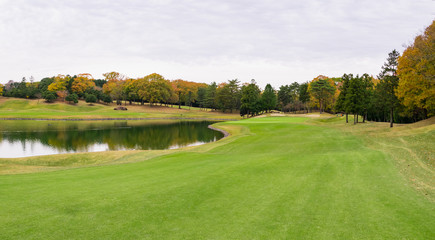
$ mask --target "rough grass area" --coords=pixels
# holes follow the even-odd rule
[[[400,135],[407,141],[414,137],[421,142],[433,140],[433,125],[409,129],[380,131],[380,126],[371,123],[354,126],[343,124],[340,120],[321,121],[313,119],[285,117],[270,117],[215,124],[231,132],[232,136],[214,143],[149,156],[153,151],[132,152],[118,157],[132,163],[76,168],[59,171],[0,176],[0,239],[249,239],[435,239],[435,205],[427,196],[413,187],[390,152],[371,141],[367,133],[372,133],[381,143]],[[424,176],[420,178],[427,184],[432,184]],[[403,143],[399,139],[388,144]],[[406,146],[415,152],[414,145]],[[116,162],[117,156],[109,162]],[[49,161],[42,158],[36,161]],[[434,154],[431,147],[429,154]],[[425,158],[424,162],[432,160]]]
[[[412,124],[395,124],[393,128],[389,128],[389,123],[380,123],[372,122],[364,124],[353,125],[353,117],[349,124],[344,123],[344,117],[340,118],[335,118],[319,121],[328,122],[329,126],[333,126],[362,139],[367,147],[386,153],[402,174],[408,181],[408,183],[433,202],[435,202],[435,117]]]
[[[0,97],[0,118],[39,118],[62,119],[70,119],[83,118],[87,119],[100,118],[187,118],[240,119],[240,115],[235,113],[225,113],[196,108],[183,107],[181,110],[177,106],[169,107],[157,105],[151,106],[147,105],[126,105],[128,111],[113,110],[117,105],[94,104],[91,106],[83,101],[73,105],[65,102],[45,103],[44,100],[31,100],[11,98]]]

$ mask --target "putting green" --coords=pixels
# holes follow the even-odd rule
[[[41,173],[0,176],[0,239],[237,239],[435,239],[435,204],[412,188],[398,170],[390,156],[385,153],[366,147],[363,141],[352,134],[341,131],[327,124],[317,125],[307,123],[305,118],[274,117],[270,118],[257,118],[236,122],[220,123],[216,125],[230,130],[235,134],[219,142],[172,152],[135,163],[81,168]],[[148,152],[134,154],[139,159],[144,157]]]

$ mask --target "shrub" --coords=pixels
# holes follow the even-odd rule
[[[70,95],[66,96],[65,100],[69,102],[78,103],[78,98],[77,94],[73,93],[74,94],[68,94]]]
[[[42,98],[46,100],[46,102],[52,102],[57,99],[57,97],[56,93],[49,91],[44,91],[42,94]]]
[[[112,103],[112,97],[111,99],[110,95],[106,94],[102,94],[101,96],[101,100],[105,103]]]
[[[97,101],[97,97],[95,95],[91,94],[86,94],[85,99],[86,103],[95,103]]]

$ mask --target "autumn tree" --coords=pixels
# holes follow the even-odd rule
[[[187,94],[186,89],[187,89],[186,86],[187,85],[186,81],[185,81],[181,79],[176,79],[178,80],[174,80],[171,82],[172,88],[173,88],[175,93],[177,94],[178,100],[179,109],[181,109],[181,102],[183,97]]]
[[[148,81],[147,95],[147,99],[151,106],[155,103],[161,102],[165,102],[165,103],[169,100],[170,96],[170,82],[166,80],[160,75],[156,73],[152,73],[144,78]]]
[[[125,97],[124,84],[124,80],[127,78],[121,74],[117,72],[109,72],[103,74],[107,83],[103,85],[103,91],[104,93],[109,95],[111,98],[116,100],[118,105],[120,105],[123,103],[121,102]]]
[[[190,106],[192,103],[196,103],[197,97],[198,88],[207,86],[206,84],[187,81],[181,79],[177,79],[172,81],[171,84],[173,90],[178,97],[178,104],[180,109],[181,107],[181,103],[183,103]]]
[[[94,88],[96,86],[93,78],[91,74],[85,73],[81,73],[83,74],[78,74],[77,77],[75,77],[72,83],[71,89],[73,93],[75,93],[80,96],[83,95],[86,90]]]
[[[0,96],[4,95],[3,94],[3,91],[4,87],[1,83],[0,86]]]
[[[127,101],[128,99],[130,106],[132,103],[133,100],[134,102],[137,98],[138,99],[136,92],[135,83],[137,80],[138,79],[133,79],[129,78],[125,80],[123,86],[123,94],[125,95],[126,99]]]
[[[68,83],[71,78],[70,76],[60,75],[60,74],[55,77],[53,83],[50,84],[47,89],[48,91],[55,92],[59,98],[60,97],[63,101],[67,95],[67,87]]]
[[[147,90],[149,86],[149,79],[144,77],[143,78],[139,78],[135,80],[132,84],[133,84],[133,90],[135,95],[139,100],[141,103],[141,105],[144,105],[144,100],[145,102],[148,97],[148,92]]]
[[[319,105],[320,114],[321,113],[322,113],[326,107],[328,102],[332,102],[332,99],[336,90],[335,86],[332,80],[326,77],[322,76],[318,76],[317,78],[313,79],[313,80],[309,85],[308,90],[310,94]]]
[[[435,115],[435,19],[431,25],[427,27],[423,34],[416,37],[413,44],[408,47],[398,59],[397,72],[400,79],[397,88],[396,94],[402,104],[406,107],[408,115],[413,115],[415,119],[418,118],[426,118]]]

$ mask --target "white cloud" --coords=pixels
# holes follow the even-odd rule
[[[206,82],[216,81],[220,82],[235,78],[245,81],[255,78],[262,86],[270,81],[276,87],[296,81],[307,81],[320,74],[340,77],[345,72],[377,74],[389,51],[395,48],[401,51],[403,43],[408,43],[434,19],[435,7],[432,0],[366,1],[237,1],[138,1],[98,1],[80,0],[70,1],[16,0],[12,1],[0,1],[0,69],[0,82],[32,75],[38,79],[60,73],[76,74],[82,72],[89,72],[98,78],[104,72],[116,70],[134,77],[158,72],[171,79],[176,78]]]

